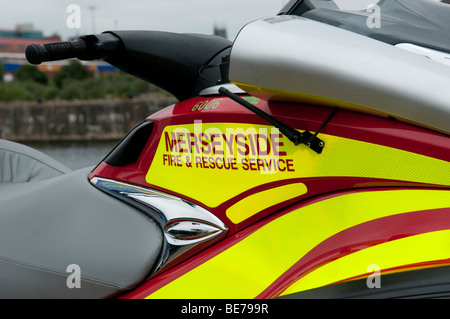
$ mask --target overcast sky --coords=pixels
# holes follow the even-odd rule
[[[60,34],[64,39],[73,36],[110,30],[160,30],[174,32],[187,32],[211,34],[215,24],[223,25],[227,28],[228,37],[232,40],[243,25],[256,19],[276,14],[288,0],[15,0],[11,1],[1,0],[4,4],[0,13],[0,29],[14,29],[17,24],[32,23],[35,29],[42,30],[46,36],[56,33]],[[67,12],[69,4],[76,4],[80,9],[80,28],[68,28],[67,21],[73,11]]]

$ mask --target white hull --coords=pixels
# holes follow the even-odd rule
[[[249,93],[263,99],[303,101],[357,109],[364,112],[375,113],[391,116],[450,134],[450,67],[425,57],[355,33],[315,21],[293,16],[278,16],[271,18],[258,20],[245,26],[237,36],[231,52],[230,69],[230,80]]]

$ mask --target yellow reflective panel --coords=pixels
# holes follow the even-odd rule
[[[259,212],[269,207],[302,195],[306,193],[307,189],[305,185],[301,183],[287,185],[270,189],[253,194],[241,200],[229,208],[226,213],[228,218],[234,223],[237,224]]]
[[[265,225],[247,237],[226,250],[168,284],[148,297],[152,298],[254,298],[291,267],[308,252],[324,240],[346,229],[362,223],[387,216],[408,212],[448,207],[450,200],[450,191],[438,190],[394,190],[390,191],[373,191],[348,194],[330,198],[298,209],[280,217]]]
[[[200,123],[165,127],[153,161],[146,175],[147,183],[182,194],[200,202],[209,207],[215,207],[253,188],[273,182],[299,178],[322,177],[333,176],[374,178],[445,185],[450,185],[450,175],[442,173],[450,171],[450,163],[445,161],[397,149],[365,142],[323,134],[319,135],[326,145],[322,154],[318,154],[304,145],[295,146],[272,126],[235,123]],[[203,186],[193,186],[193,181],[199,181]],[[282,202],[285,198],[280,197],[273,202]]]
[[[423,262],[446,259],[450,258],[450,230],[439,231],[421,234],[392,241],[361,250],[329,263],[319,268],[297,281],[280,295],[285,295],[315,288],[331,284],[343,280],[368,273],[370,275],[369,265],[378,265],[382,275],[384,269],[388,269],[405,265],[410,265]]]

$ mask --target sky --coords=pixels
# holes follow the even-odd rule
[[[215,25],[224,26],[227,31],[228,38],[232,41],[241,28],[247,23],[257,19],[277,14],[288,0],[18,0],[12,1],[0,0],[4,5],[0,13],[0,29],[14,29],[17,24],[24,24],[31,23],[35,29],[43,31],[45,37],[57,33],[65,40],[70,37],[101,32],[111,30],[148,30],[212,34]],[[75,4],[79,11],[79,15],[75,16],[76,12],[70,4]]]

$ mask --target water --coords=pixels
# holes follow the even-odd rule
[[[107,142],[58,142],[36,143],[27,143],[26,145],[36,149],[53,158],[69,168],[74,170],[97,165],[113,148],[119,141],[109,141]]]

